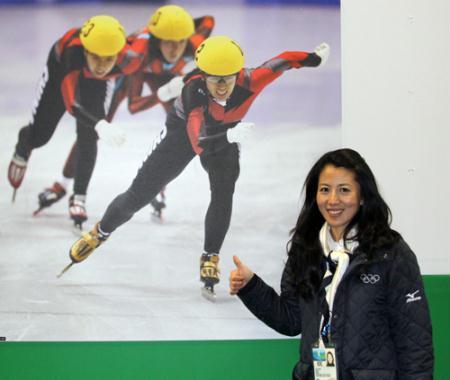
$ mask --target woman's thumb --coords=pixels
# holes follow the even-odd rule
[[[233,261],[237,268],[240,269],[244,266],[243,265],[239,258],[235,255],[233,257]]]

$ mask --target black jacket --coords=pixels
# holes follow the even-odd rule
[[[433,356],[431,324],[428,306],[416,257],[406,243],[401,240],[390,248],[376,253],[372,261],[368,262],[365,253],[355,253],[336,293],[333,311],[331,334],[335,346],[340,380],[429,380],[433,378]],[[293,379],[302,380],[313,380],[312,353],[312,346],[318,338],[321,313],[325,295],[324,288],[308,302],[297,294],[290,258],[288,259],[281,281],[281,295],[279,295],[256,275],[237,295],[254,315],[275,330],[285,335],[295,336],[301,333],[300,359],[293,371]]]

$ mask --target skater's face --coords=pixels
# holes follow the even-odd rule
[[[85,55],[88,67],[91,72],[95,78],[101,78],[107,75],[113,68],[117,60],[117,55],[109,56],[99,56],[95,54],[89,52],[85,50]]]
[[[333,238],[337,241],[342,238],[345,229],[359,210],[361,201],[360,188],[359,184],[355,179],[354,172],[345,168],[334,166],[328,163],[324,168],[320,174],[317,188],[316,201],[320,212],[328,224],[330,225]]]
[[[220,101],[224,101],[228,99],[231,95],[234,89],[236,83],[237,75],[221,76],[210,76],[206,75],[205,78],[207,88],[212,97]]]
[[[177,41],[171,40],[161,40],[160,47],[161,52],[165,60],[169,63],[174,63],[178,61],[181,57],[185,51],[188,40],[186,39]]]

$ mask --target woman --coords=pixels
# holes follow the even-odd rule
[[[203,294],[208,298],[214,298],[214,285],[219,282],[219,272],[218,267],[219,253],[230,224],[234,191],[240,168],[238,143],[248,130],[248,123],[240,122],[263,89],[290,68],[317,67],[325,62],[330,51],[327,44],[320,44],[313,53],[297,51],[283,53],[254,69],[244,69],[244,55],[238,44],[225,35],[207,38],[196,50],[196,63],[199,69],[189,75],[183,88],[181,96],[176,99],[173,109],[169,113],[166,120],[166,128],[161,134],[161,139],[144,163],[130,187],[126,192],[118,196],[109,206],[99,224],[90,232],[77,241],[71,248],[70,255],[72,262],[78,263],[85,259],[117,228],[128,221],[139,210],[151,201],[162,188],[184,171],[185,167],[198,155],[202,165],[208,174],[211,194],[210,201],[205,219],[205,230],[204,251],[200,259],[200,280],[204,283]]]
[[[433,354],[430,315],[419,269],[415,255],[397,232],[390,228],[390,210],[379,193],[374,175],[362,157],[352,149],[341,149],[323,155],[309,172],[304,185],[305,200],[290,242],[287,261],[281,281],[281,295],[279,295],[235,256],[234,261],[238,268],[230,273],[230,293],[238,296],[255,316],[280,333],[292,336],[302,333],[300,359],[293,372],[293,379],[314,379],[313,350],[318,346],[333,347],[339,380],[362,379],[433,379]]]

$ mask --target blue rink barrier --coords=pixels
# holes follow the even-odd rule
[[[230,0],[234,3],[239,3],[251,5],[306,5],[329,6],[340,6],[340,0]],[[0,0],[0,5],[4,4],[15,5],[47,5],[69,3],[125,3],[125,0]],[[166,3],[168,1],[162,0],[133,0],[126,3],[135,3],[158,4]],[[190,0],[189,3],[207,3],[207,0]],[[229,1],[225,1],[224,4],[231,2]]]
[[[129,1],[125,0],[0,0],[0,5],[35,5],[37,6],[42,5],[44,6],[60,4],[74,4],[78,3],[83,4],[93,3],[97,4],[108,3],[137,3],[156,4],[160,4],[168,2],[164,0],[133,0]]]
[[[328,6],[340,6],[340,0],[245,0],[245,4],[272,5],[307,5]]]

